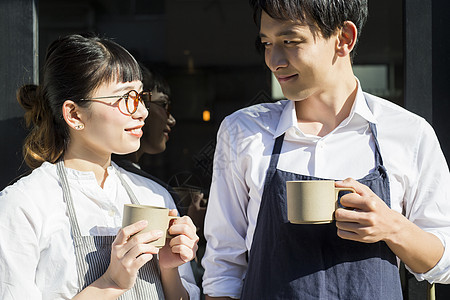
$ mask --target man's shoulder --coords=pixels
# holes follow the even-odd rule
[[[247,115],[251,117],[258,117],[262,115],[272,115],[277,113],[280,114],[283,110],[285,106],[289,101],[290,100],[282,100],[274,102],[269,102],[254,104],[240,109],[229,115],[228,118],[232,117],[239,116]]]
[[[377,122],[378,136],[382,139],[395,143],[401,143],[404,145],[413,145],[421,140],[421,136],[428,135],[435,135],[434,130],[430,124],[422,117],[406,109],[399,105],[384,99],[369,94],[365,94],[369,106]]]
[[[265,103],[261,103],[249,106],[236,111],[225,118],[223,122],[225,124],[228,126],[240,128],[244,127],[249,128],[247,127],[258,129],[262,128],[267,129],[275,127],[278,123],[283,110],[289,100],[281,100],[281,101]]]
[[[368,104],[371,111],[376,119],[382,123],[387,122],[402,123],[412,125],[420,125],[426,122],[424,118],[414,113],[395,103],[377,96],[372,95],[368,93],[364,93]]]

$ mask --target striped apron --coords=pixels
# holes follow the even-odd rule
[[[76,259],[79,288],[79,292],[96,280],[106,272],[110,262],[111,246],[116,236],[82,236],[80,230],[76,216],[66,172],[63,161],[62,160],[57,163],[57,172],[61,182],[64,201],[66,202],[69,219],[71,227],[71,232],[74,245]],[[123,300],[164,299],[164,294],[160,276],[159,264],[155,254],[153,259],[148,262],[139,270],[135,285],[117,299]],[[116,172],[123,186],[126,190],[133,204],[139,204],[134,194],[119,172]]]

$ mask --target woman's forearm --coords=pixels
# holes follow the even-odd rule
[[[170,300],[178,300],[182,299],[185,300],[189,299],[189,295],[185,289],[182,283],[181,279],[179,275],[178,268],[161,268],[161,279],[164,291],[165,299]]]
[[[103,275],[101,277],[88,286],[75,296],[72,300],[86,300],[91,299],[114,300],[121,296],[126,290],[119,289],[116,285],[112,283],[107,281]]]

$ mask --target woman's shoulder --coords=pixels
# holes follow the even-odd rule
[[[0,192],[0,218],[2,221],[13,220],[23,220],[24,223],[37,224],[42,222],[55,211],[59,211],[59,209],[63,208],[62,193],[56,173],[56,167],[49,163],[45,163],[33,171],[28,175],[20,179]]]
[[[46,162],[44,162],[41,166],[35,169],[28,175],[21,178],[11,185],[7,186],[5,189],[0,192],[0,197],[5,197],[3,196],[17,193],[25,195],[29,195],[31,197],[35,197],[41,194],[45,194],[51,191],[55,188],[59,187],[59,181],[56,172],[56,165]]]

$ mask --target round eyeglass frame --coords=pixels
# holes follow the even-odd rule
[[[131,90],[124,95],[106,96],[90,98],[80,99],[80,101],[96,101],[100,99],[117,98],[119,98],[117,102],[120,102],[121,100],[125,100],[125,104],[128,114],[132,115],[136,112],[140,101],[144,106],[145,107],[147,107],[147,103],[151,102],[151,97],[152,93],[148,91],[144,91],[140,93],[139,93],[135,90]],[[120,108],[118,104],[118,108],[122,113],[126,114]],[[130,103],[134,104],[132,105],[134,106],[130,107]],[[101,101],[97,101],[103,103],[107,104],[106,103]],[[130,98],[133,101],[129,101]]]

